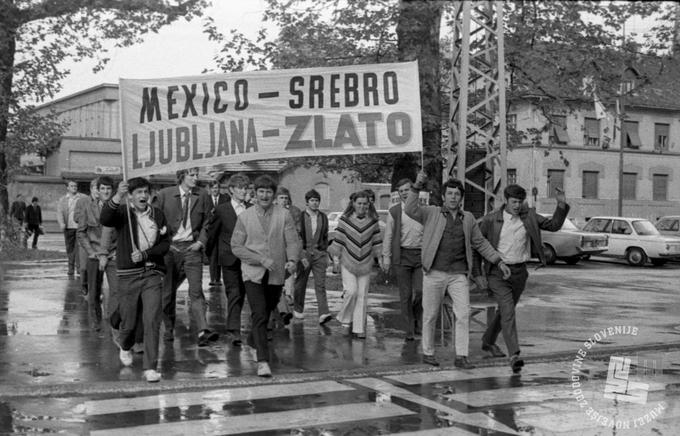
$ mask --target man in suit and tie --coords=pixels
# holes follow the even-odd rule
[[[191,322],[195,324],[198,332],[198,346],[205,346],[218,339],[218,334],[208,329],[206,314],[207,307],[202,287],[202,251],[207,241],[207,226],[213,207],[210,197],[205,190],[197,189],[198,167],[176,171],[178,186],[164,188],[158,194],[158,205],[166,218],[171,239],[171,247],[165,257],[166,274],[163,286],[162,304],[163,308],[163,321],[165,328],[164,340],[169,342],[173,340],[176,315],[176,297],[177,289],[186,277],[189,284],[189,307]]]
[[[231,200],[219,204],[215,209],[208,226],[208,242],[206,251],[211,258],[216,257],[222,270],[227,300],[227,331],[233,346],[241,346],[241,313],[245,297],[245,288],[242,276],[241,262],[233,253],[231,247],[232,234],[239,215],[246,210],[245,198],[250,179],[244,174],[239,173],[234,175],[229,179],[228,184]]]
[[[212,206],[212,212],[214,213],[218,205],[228,201],[230,199],[229,195],[220,193],[220,181],[214,180],[209,183],[209,189]],[[220,275],[221,269],[218,260],[218,252],[214,249],[211,255],[208,256],[209,262],[210,281],[208,286],[220,286]]]

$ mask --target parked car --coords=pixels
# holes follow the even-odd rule
[[[593,217],[588,221],[583,231],[609,235],[609,243],[608,250],[601,255],[623,258],[631,265],[642,266],[648,261],[658,267],[670,260],[680,259],[680,238],[677,238],[661,235],[654,225],[647,219],[639,218],[613,217]]]
[[[605,252],[608,248],[608,236],[581,231],[570,219],[566,219],[560,230],[556,232],[541,231],[541,235],[543,243],[543,249],[546,259],[547,264],[552,265],[558,260],[562,260],[568,264],[573,265],[583,258],[593,255],[597,255]],[[548,218],[552,215],[540,214]]]
[[[339,220],[343,213],[344,212],[331,212],[327,213],[329,224],[329,242],[333,240],[338,223]],[[379,217],[379,225],[382,238],[386,224],[386,221],[389,210],[377,210]]]
[[[657,221],[655,225],[657,229],[661,234],[671,236],[680,237],[680,216],[664,216]]]

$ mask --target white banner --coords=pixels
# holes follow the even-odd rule
[[[120,79],[120,90],[123,163],[128,177],[171,172],[181,169],[264,159],[277,159],[289,157],[422,151],[422,142],[417,62],[400,63],[251,72],[158,79]]]

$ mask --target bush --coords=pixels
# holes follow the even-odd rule
[[[52,251],[26,249],[27,235],[17,221],[7,216],[0,215],[0,262],[12,260],[14,261],[54,259],[65,258],[64,253]]]

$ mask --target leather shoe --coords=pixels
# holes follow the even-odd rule
[[[521,372],[522,368],[524,365],[524,360],[520,358],[518,354],[515,354],[511,357],[510,362],[510,366],[512,369],[513,373],[517,374],[517,373]]]
[[[454,361],[454,366],[458,368],[465,369],[472,369],[476,367],[468,361],[467,356],[459,356],[461,357],[456,357]]]
[[[504,357],[506,356],[496,344],[491,344],[483,343],[481,347],[483,351],[486,351],[490,353],[491,357]]]
[[[439,363],[434,356],[435,355],[429,355],[423,354],[422,360],[424,364],[425,363],[434,366],[439,366]]]

